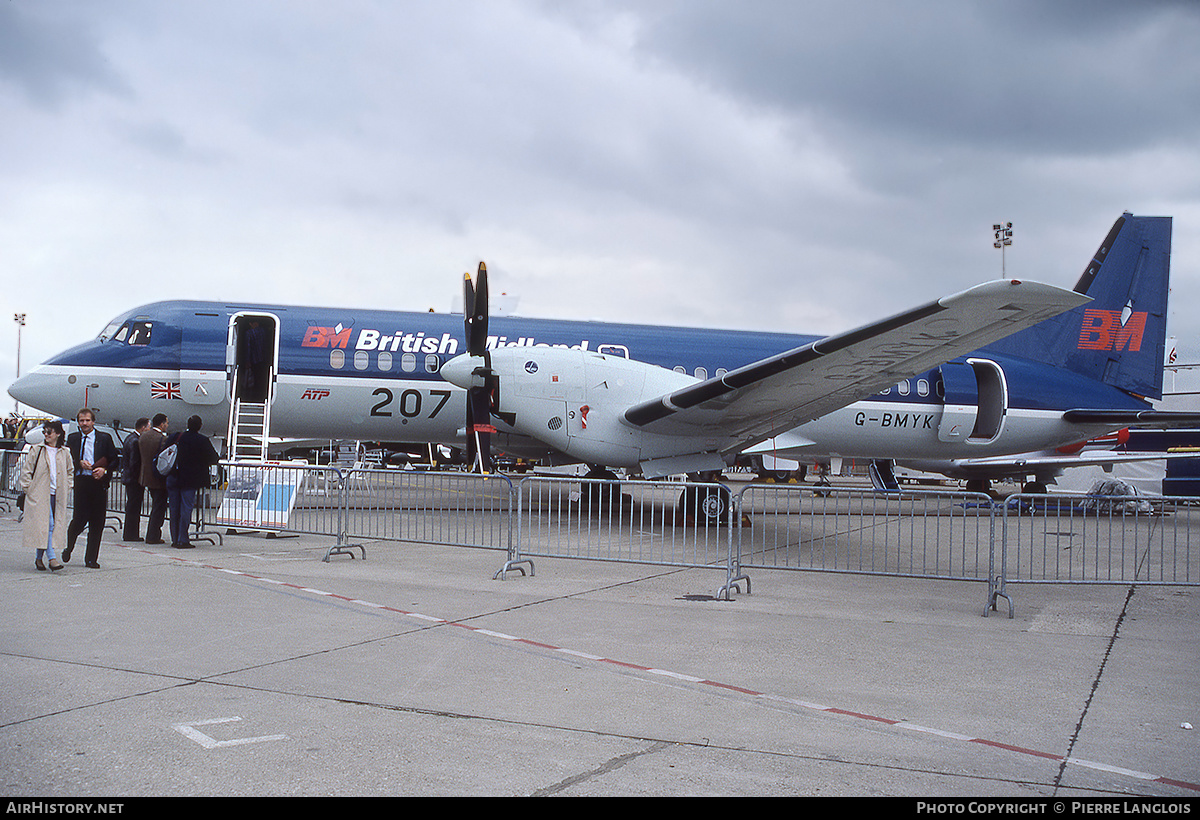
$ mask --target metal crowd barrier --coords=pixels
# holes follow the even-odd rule
[[[994,607],[1003,583],[996,576],[996,515],[989,497],[981,494],[932,490],[878,492],[871,489],[826,486],[749,484],[739,492],[737,502],[743,524],[738,531],[735,573],[741,574],[748,569],[784,569],[955,580],[984,581],[988,583],[988,607]]]
[[[345,514],[347,537],[358,539],[408,541],[511,550],[513,542],[514,487],[510,479],[502,474],[483,475],[463,472],[437,472],[355,468],[342,475],[342,504]]]
[[[531,556],[576,558],[606,561],[726,569],[726,584],[717,593],[726,595],[735,582],[732,572],[733,534],[736,519],[731,490],[719,484],[605,480],[577,478],[527,477],[520,481],[518,492],[518,537],[498,578],[509,570],[526,565],[533,571]]]
[[[1057,583],[1104,584],[1194,585],[1200,583],[1200,528],[1193,536],[1192,525],[1200,521],[1200,498],[1089,495],[1085,496],[1063,496],[1015,494],[999,505],[1003,531],[1002,577],[1006,583],[1052,582]]]
[[[5,450],[0,461],[0,502],[5,512],[11,512],[15,510],[15,500],[18,494],[16,484],[19,474],[19,464],[22,453],[18,450]]]
[[[216,501],[206,509],[206,527],[329,535],[337,540],[324,555],[325,562],[334,554],[367,554],[363,541],[410,541],[508,550],[512,540],[513,487],[507,476],[451,472],[439,473],[378,469],[362,467],[342,468],[294,463],[254,463],[241,461],[221,463],[227,480]]]
[[[1199,585],[1200,581],[1200,531],[1190,532],[1200,516],[1200,498],[1039,495],[1016,494],[999,503],[982,494],[925,489],[878,492],[869,488],[751,483],[736,491],[727,485],[528,476],[515,486],[507,476],[318,466],[296,463],[221,462],[218,487],[199,496],[192,524],[192,540],[220,540],[223,529],[326,535],[335,540],[325,555],[366,553],[363,540],[411,541],[506,550],[506,560],[496,578],[514,570],[533,575],[533,557],[560,557],[726,570],[719,597],[751,587],[747,569],[784,569],[987,582],[986,614],[1004,597],[1014,615],[1009,583]],[[5,450],[0,465],[0,500],[13,512],[21,452]],[[125,488],[114,478],[109,493],[109,526],[119,532],[124,515]],[[149,495],[143,503],[143,519],[149,511]]]

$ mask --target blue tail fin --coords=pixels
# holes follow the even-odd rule
[[[1137,396],[1161,399],[1165,350],[1172,221],[1171,217],[1143,217],[1126,213],[1116,221],[1074,289],[1093,298],[1090,304],[1063,314],[990,346],[993,350],[1054,365],[1103,382]]]

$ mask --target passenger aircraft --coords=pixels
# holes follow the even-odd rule
[[[994,281],[826,339],[785,334],[487,316],[486,276],[466,280],[466,315],[168,300],[139,307],[113,320],[97,338],[51,358],[10,386],[10,395],[28,405],[69,418],[82,405],[96,409],[98,420],[125,424],[160,411],[176,419],[199,413],[208,432],[224,434],[234,402],[243,399],[243,350],[252,322],[266,329],[271,436],[481,446],[476,460],[486,469],[491,447],[513,454],[627,470],[649,477],[720,470],[740,456],[767,453],[801,460],[958,458],[995,456],[1071,445],[1129,425],[1158,421],[1145,398],[1161,395],[1171,219],[1125,215],[1118,219],[1073,291],[1016,280]]]

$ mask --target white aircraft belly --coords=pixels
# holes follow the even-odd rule
[[[860,402],[798,427],[792,433],[814,443],[806,446],[779,448],[776,453],[798,457],[837,456],[852,458],[921,458],[937,452],[939,458],[978,457],[1026,452],[1056,436],[1063,445],[1076,440],[1087,433],[1079,427],[1062,421],[1062,412],[1012,409],[1007,414],[1002,434],[991,442],[943,441],[938,432],[943,410],[940,404],[903,404],[891,402]]]

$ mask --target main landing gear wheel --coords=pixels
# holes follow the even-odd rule
[[[586,509],[597,510],[608,509],[615,505],[619,506],[622,502],[620,488],[616,474],[606,468],[592,467],[584,477],[585,480],[581,487],[580,502]]]
[[[971,493],[990,494],[991,487],[989,479],[971,479],[966,482],[965,491]]]
[[[731,489],[723,485],[715,486],[686,485],[680,497],[679,504],[679,515],[683,523],[692,524],[696,526],[720,526],[728,523],[733,501]]]

